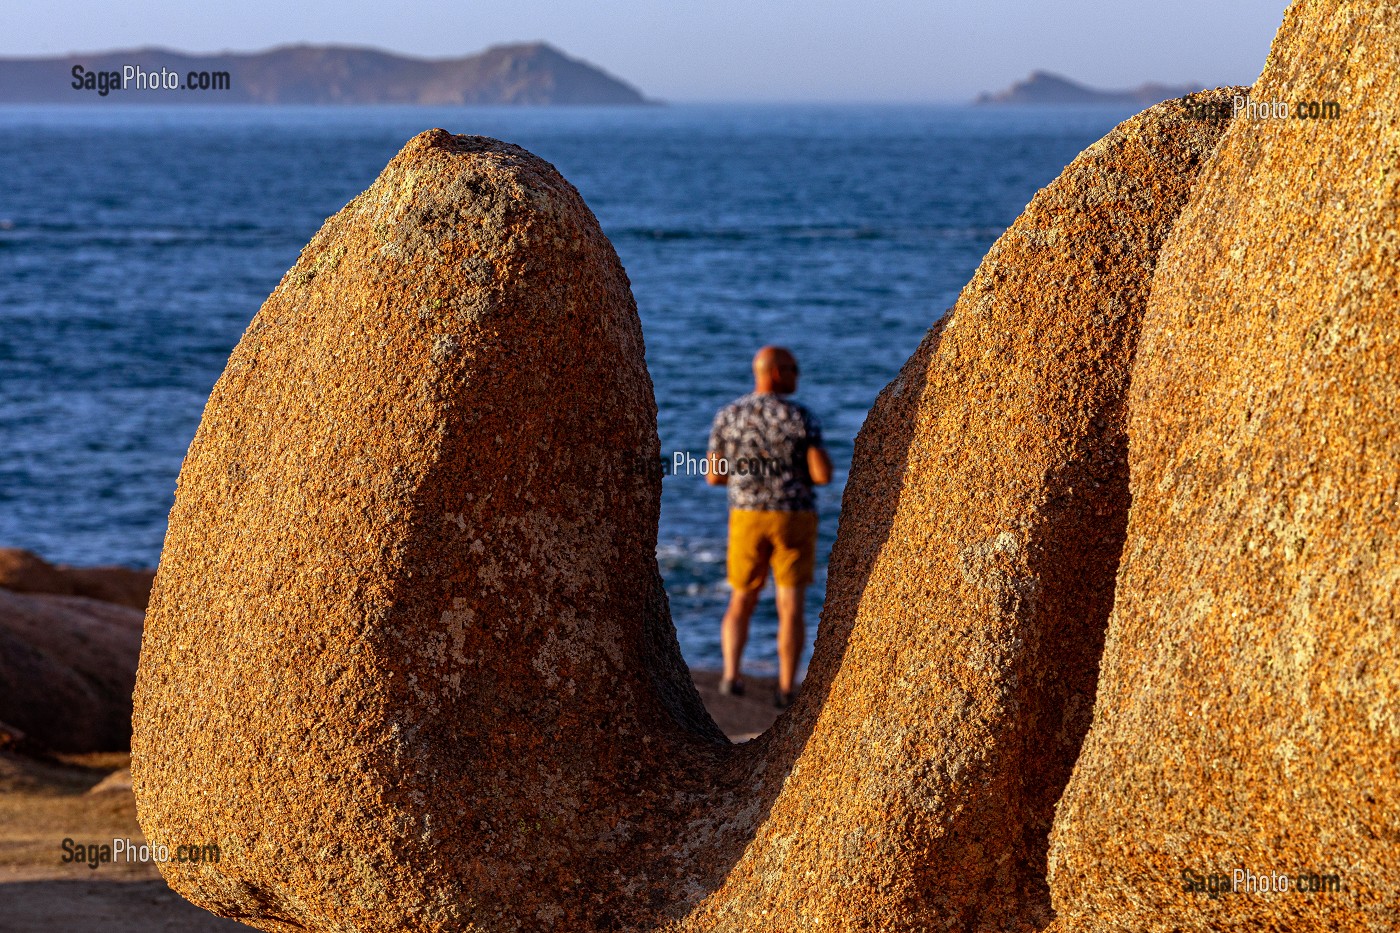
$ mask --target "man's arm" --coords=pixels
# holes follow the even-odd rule
[[[806,462],[810,479],[814,485],[828,485],[832,478],[832,462],[828,453],[824,448],[822,428],[820,422],[809,410],[802,408],[807,437]]]
[[[823,446],[809,446],[806,453],[806,458],[809,474],[814,485],[828,485],[832,479],[832,460]]]
[[[722,475],[719,468],[724,459],[723,454],[728,448],[725,439],[728,427],[729,408],[721,408],[713,420],[707,446],[707,471],[705,475],[707,484],[714,486],[727,486],[728,482],[727,470]]]
[[[707,453],[708,465],[708,471],[706,475],[706,481],[709,485],[720,486],[727,486],[728,480],[728,474],[720,472],[720,464],[722,460],[720,454],[716,451],[712,450]]]

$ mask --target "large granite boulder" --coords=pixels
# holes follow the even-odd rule
[[[134,609],[80,597],[21,594],[0,589],[0,720],[15,729],[8,744],[66,752],[120,751],[127,749],[131,733],[131,699],[142,635],[142,614]],[[0,723],[0,731],[11,732]]]
[[[1400,911],[1400,430],[1400,11],[1395,3],[1299,2],[1290,7],[1253,96],[1254,104],[1286,103],[1288,118],[1234,118],[1161,255],[1133,373],[1129,428],[1132,507],[1092,727],[1056,816],[1049,868],[1061,931],[1251,930],[1394,930]],[[1337,102],[1336,119],[1299,119],[1297,106],[1312,114],[1311,102]]]
[[[51,564],[32,552],[15,548],[0,548],[0,588],[16,592],[81,596],[145,611],[155,571],[116,567],[78,567]]]
[[[731,747],[704,714],[679,658],[654,559],[660,476],[627,467],[657,453],[655,409],[634,307],[622,267],[576,192],[549,166],[514,146],[432,130],[412,140],[368,190],[325,224],[254,320],[214,391],[184,466],[149,616],[136,695],[133,779],[143,828],[154,843],[217,842],[219,864],[163,864],[171,886],[204,907],[269,930],[698,930],[1028,928],[1049,917],[1042,862],[1051,811],[1086,726],[1127,509],[1123,395],[1156,254],[1220,128],[1169,102],[1131,120],[1080,156],[1001,240],[957,305],[882,396],[858,446],[816,657],[799,704],[758,740]]]
[[[214,389],[182,469],[149,613],[136,695],[132,777],[143,829],[153,842],[203,841],[221,846],[218,865],[163,864],[170,885],[207,909],[276,930],[598,929],[671,906],[679,891],[704,890],[713,838],[679,838],[674,831],[707,806],[726,740],[705,714],[680,657],[654,558],[661,478],[631,466],[659,457],[655,407],[635,305],[621,263],[577,192],[549,165],[514,145],[433,130],[413,138],[370,187],[325,224],[255,317]]]

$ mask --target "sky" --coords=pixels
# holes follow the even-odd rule
[[[489,0],[427,0],[395,7],[365,0],[244,0],[240,3],[197,5],[184,0],[5,0],[0,6],[0,56],[39,56],[158,45],[189,52],[253,51],[296,42],[369,46],[424,57],[456,57],[504,42],[545,40],[618,76],[653,98],[676,102],[962,102],[985,90],[998,90],[1040,68],[1101,88],[1121,89],[1144,83],[1250,84],[1257,78],[1287,4],[1281,0],[1042,0]]]

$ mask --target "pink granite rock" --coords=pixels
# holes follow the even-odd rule
[[[31,744],[62,752],[117,751],[127,749],[131,733],[131,701],[142,631],[142,614],[137,610],[85,598],[18,594],[0,588],[0,719],[19,729]]]
[[[1284,102],[1288,118],[1235,117],[1159,259],[1132,380],[1129,429],[1132,506],[1092,728],[1058,810],[1050,859],[1052,894],[1063,931],[1268,930],[1393,931],[1400,914],[1400,435],[1400,8],[1395,3],[1308,2],[1291,5],[1253,95],[1253,103]],[[1297,106],[1336,102],[1336,119],[1300,119]],[[1259,891],[1259,878],[1288,889]]]

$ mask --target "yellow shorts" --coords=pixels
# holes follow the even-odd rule
[[[778,586],[807,586],[813,582],[818,522],[817,512],[808,511],[764,511],[735,509],[729,511],[729,529],[727,575],[730,585],[737,590],[750,590],[763,586],[770,566]]]

